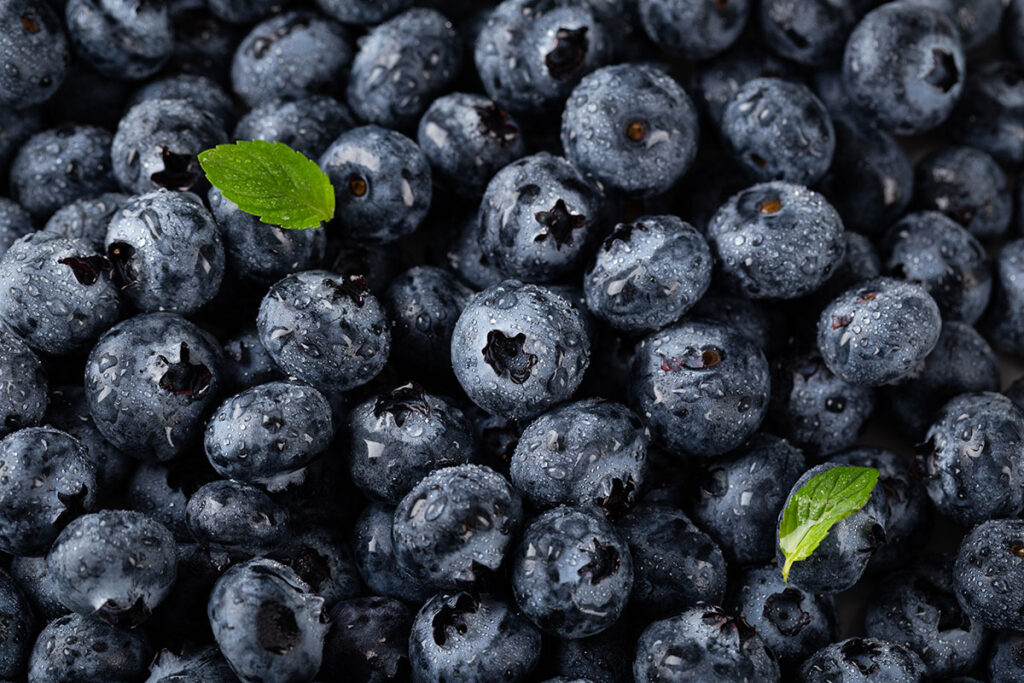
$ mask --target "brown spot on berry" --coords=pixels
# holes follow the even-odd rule
[[[629,122],[626,128],[626,137],[633,142],[641,142],[646,137],[647,131],[646,125],[641,121],[634,120]]]
[[[348,187],[351,194],[356,197],[362,197],[367,193],[368,187],[366,180],[358,176],[352,176],[348,182]]]
[[[759,213],[770,215],[776,213],[782,209],[782,202],[777,198],[773,198],[762,201],[758,206]]]
[[[35,34],[39,32],[40,28],[39,24],[31,15],[26,14],[21,16],[21,24],[24,30],[31,34]]]

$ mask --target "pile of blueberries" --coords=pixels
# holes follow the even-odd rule
[[[1024,380],[1001,392],[1001,372],[1024,355],[1024,215],[1016,173],[1024,163],[1024,0],[0,0],[0,186],[10,190],[0,201],[0,680],[42,682],[677,682],[1024,682]],[[335,187],[336,217],[317,229],[285,230],[262,223],[208,184],[197,155],[217,145],[250,138],[282,142],[319,163]],[[783,582],[777,524],[790,496],[812,477],[842,464],[877,467],[881,477],[867,505],[842,521]]]

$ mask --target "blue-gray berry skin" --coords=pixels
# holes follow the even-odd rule
[[[231,71],[232,88],[251,107],[278,97],[310,95],[316,93],[329,93],[337,89],[352,60],[353,48],[346,30],[335,22],[309,11],[289,11],[270,18],[255,26],[242,41],[234,55]]]
[[[206,182],[197,157],[199,153],[226,141],[228,136],[216,115],[200,108],[186,100],[146,100],[129,109],[119,122],[111,146],[111,157],[115,176],[123,191],[140,194],[163,188],[179,191],[202,190]]]
[[[628,544],[634,567],[634,582],[629,603],[651,618],[661,618],[673,615],[697,604],[722,604],[726,593],[726,562],[718,545],[695,525],[681,510],[666,505],[642,504],[627,514],[616,526]]]
[[[412,130],[430,102],[447,89],[459,72],[462,62],[462,44],[451,22],[439,12],[426,8],[412,8],[375,27],[361,39],[352,66],[347,88],[347,100],[358,118],[365,122],[400,130]]]
[[[744,619],[753,628],[779,661],[781,668],[791,670],[799,665],[809,656],[835,639],[838,633],[836,606],[831,596],[804,592],[785,583],[777,566],[769,565],[746,570],[731,593],[727,605],[728,612]]]
[[[751,298],[792,299],[811,293],[825,282],[842,259],[844,252],[843,225],[838,213],[823,196],[800,185],[777,181],[753,186],[731,197],[712,218],[707,228],[709,240],[720,261],[722,272],[728,284],[739,293]]]
[[[712,460],[702,474],[698,493],[690,508],[692,519],[717,543],[728,561],[740,564],[764,564],[775,556],[775,539],[777,515],[790,488],[806,469],[803,453],[786,441],[766,433],[760,433],[728,456]]]
[[[958,29],[948,15],[933,9],[909,3],[889,3],[868,13],[853,30],[846,44],[843,59],[843,84],[853,103],[885,129],[895,134],[904,135],[921,133],[935,128],[948,117],[961,94],[966,72],[966,62]]]
[[[965,52],[977,49],[998,32],[1007,3],[1002,0],[911,0],[911,3],[936,9],[948,15],[959,30]]]
[[[334,433],[330,404],[320,392],[307,385],[291,382],[272,382],[250,388],[226,400],[210,418],[207,423],[204,440],[206,454],[213,468],[223,477],[245,482],[267,482],[300,469],[327,448]]]
[[[476,94],[458,92],[436,98],[419,121],[417,140],[438,178],[456,195],[467,198],[480,196],[495,173],[525,154],[525,145],[522,132],[517,121],[489,98]]]
[[[845,249],[843,258],[826,281],[814,295],[821,300],[823,305],[837,296],[850,287],[868,279],[876,278],[882,274],[882,265],[880,256],[874,243],[867,236],[847,230],[843,234]]]
[[[96,472],[83,445],[67,433],[48,427],[30,427],[7,435],[0,442],[0,550],[15,555],[37,555],[45,553],[62,529],[78,515],[96,507]]]
[[[531,422],[522,432],[510,462],[510,475],[513,483],[533,505],[544,508],[562,504],[599,507],[609,516],[618,516],[632,506],[642,489],[647,467],[647,437],[643,424],[635,414],[622,404],[604,399],[586,399],[557,406]]]
[[[125,297],[141,311],[172,311],[186,314],[195,312],[211,301],[216,294],[224,275],[225,257],[221,233],[215,220],[195,194],[161,189],[129,199],[109,222],[105,243],[107,254],[121,282]]]
[[[139,463],[126,486],[126,508],[143,513],[167,527],[180,543],[195,541],[187,525],[187,506],[190,496],[203,485],[215,479],[216,475],[203,458],[192,456],[164,463],[154,462]]]
[[[316,0],[317,6],[325,13],[344,24],[375,25],[380,23],[412,4],[414,0]]]
[[[879,639],[862,637],[853,637],[823,647],[806,660],[799,670],[798,679],[802,683],[834,683],[838,681],[857,683],[878,680],[892,681],[902,683],[924,683],[929,680],[927,666],[917,653],[902,645]]]
[[[779,682],[779,667],[774,656],[754,630],[744,620],[728,616],[717,606],[695,606],[676,616],[654,622],[645,629],[638,642],[633,668],[633,674],[637,683],[658,683],[662,681],[709,681],[713,680]]]
[[[18,239],[32,233],[35,229],[32,222],[32,218],[26,210],[14,201],[0,196],[0,256]]]
[[[1008,683],[1024,680],[1024,635],[1014,631],[1004,631],[994,636],[986,669],[992,681],[1004,681]],[[974,679],[964,678],[955,680],[960,683],[974,683]]]
[[[391,343],[389,325],[381,305],[369,291],[362,277],[353,275],[336,275],[327,271],[311,270],[291,275],[274,284],[262,301],[257,319],[257,326],[261,341],[274,360],[284,372],[323,390],[344,391],[363,385],[373,379],[385,367]]]
[[[1008,397],[992,392],[965,393],[950,401],[941,409],[927,434],[927,441],[919,449],[917,470],[937,511],[961,525],[976,524],[991,518],[1017,515],[1024,507],[1024,415]]]
[[[588,309],[598,318],[619,330],[633,333],[656,329],[675,322],[694,306],[707,290],[711,282],[712,270],[712,254],[706,240],[694,227],[674,216],[643,216],[630,223],[619,224],[598,250],[594,262],[585,274],[583,285]]]
[[[931,424],[935,416],[946,402],[961,394],[971,392],[999,391],[1000,381],[998,359],[987,341],[969,324],[957,322],[945,322],[935,348],[926,358],[921,368],[904,381],[886,390],[887,410],[897,424],[915,438],[922,436]]]
[[[112,170],[110,153],[112,137],[103,127],[64,124],[34,135],[25,142],[10,165],[11,195],[40,223],[64,205],[79,198],[114,190],[116,185]]]
[[[620,533],[595,510],[562,506],[541,514],[527,527],[515,552],[512,576],[512,590],[520,610],[543,631],[564,638],[580,638],[594,635],[609,628],[625,610],[634,581],[634,568],[628,544]]]
[[[118,287],[112,281],[109,261],[95,251],[89,243],[44,232],[38,232],[18,240],[0,259],[0,318],[34,348],[50,355],[62,355],[85,351],[102,332],[119,320],[122,308]]]
[[[487,683],[499,680],[514,682],[527,681],[539,658],[541,647],[541,633],[512,607],[495,597],[464,592],[445,592],[435,595],[422,606],[414,619],[409,640],[409,653],[413,683],[442,683],[446,681],[463,681],[467,683]]]
[[[473,212],[463,220],[445,254],[447,263],[460,279],[475,289],[484,289],[499,284],[504,278],[500,270],[484,255],[479,237],[481,230],[477,212]]]
[[[605,67],[585,76],[572,92],[562,115],[561,140],[567,158],[606,188],[629,195],[656,195],[664,193],[684,175],[696,156],[699,134],[696,109],[684,89],[670,75],[655,65],[639,63]]]
[[[234,104],[229,94],[217,83],[205,76],[184,73],[166,77],[149,83],[137,89],[128,104],[129,108],[147,100],[155,99],[170,100],[185,100],[200,109],[215,114],[224,129],[228,130],[235,121]],[[236,139],[241,137],[236,135]]]
[[[251,24],[268,16],[282,5],[275,0],[208,0],[205,4],[209,6],[209,10],[216,16],[222,20],[234,24]]]
[[[223,655],[240,680],[249,683],[260,681],[296,681],[313,679],[321,665],[323,644],[328,628],[323,598],[311,593],[307,584],[285,565],[265,558],[257,558],[228,570],[216,583],[209,599],[208,614],[216,641]]]
[[[167,649],[158,652],[150,665],[148,683],[234,683],[238,680],[216,646],[209,646],[194,652],[184,652],[179,655]]]
[[[29,346],[6,325],[0,323],[0,373],[6,380],[0,384],[0,438],[19,429],[38,425],[42,421],[48,404],[48,385],[47,376],[44,366]]]
[[[474,296],[460,315],[452,335],[451,360],[456,377],[471,400],[489,413],[520,419],[531,418],[571,396],[578,387],[589,364],[590,344],[580,313],[570,302],[540,286],[507,280]]]
[[[224,357],[222,372],[226,388],[231,391],[238,391],[274,380],[283,378],[282,373],[260,341],[258,332],[254,325],[225,340],[223,345]]]
[[[971,65],[962,96],[948,123],[951,138],[959,144],[973,147],[988,153],[999,162],[1010,167],[1018,167],[1024,160],[1024,140],[1019,133],[1019,120],[1024,114],[1024,66],[1011,61],[991,60]]]
[[[1024,602],[1017,588],[1024,579],[1024,550],[1020,539],[1024,531],[1024,521],[1017,519],[993,519],[981,523],[965,536],[957,553],[953,569],[953,587],[960,605],[970,618],[992,629],[1024,631]]]
[[[789,574],[788,583],[808,593],[838,593],[851,587],[861,578],[875,550],[885,543],[885,532],[889,519],[889,506],[882,487],[877,486],[865,506],[831,527],[828,534],[810,557],[793,563]],[[789,506],[792,496],[813,478],[841,465],[830,461],[807,470],[794,484],[784,504],[779,510],[777,520],[780,525],[785,509]],[[780,567],[784,564],[785,558],[777,542],[776,553],[776,563]]]
[[[875,406],[875,391],[870,387],[849,384],[833,374],[824,363],[819,353],[815,349],[807,353],[795,352],[772,360],[772,399],[769,410],[768,422],[776,433],[813,455],[826,455],[852,445],[873,413]]]
[[[835,146],[835,133],[830,116],[825,107],[807,86],[778,78],[756,78],[744,84],[725,108],[721,124],[722,133],[734,156],[750,177],[758,181],[781,180],[808,186],[823,177],[832,162]]]
[[[506,0],[487,15],[475,39],[474,54],[475,65],[485,91],[500,106],[518,116],[532,117],[558,110],[576,84],[583,76],[608,62],[611,56],[614,28],[602,22],[595,11],[595,3],[584,3],[543,0]]]
[[[164,3],[150,3],[139,0],[69,0],[65,6],[65,18],[70,39],[76,55],[99,73],[109,78],[139,80],[149,77],[158,72],[172,54],[174,38],[167,7]]]
[[[126,630],[110,625],[98,617],[70,614],[58,618],[46,625],[37,638],[29,660],[28,680],[34,682],[72,680],[84,683],[126,683],[145,679],[153,652],[145,635],[137,630]]]
[[[816,0],[792,5],[786,0],[766,0],[760,3],[757,16],[760,33],[765,44],[779,54],[800,64],[812,67],[829,67],[839,61],[846,38],[858,19],[872,5],[872,0]]]
[[[769,401],[769,367],[761,349],[745,335],[731,327],[704,321],[684,321],[674,326],[651,334],[637,346],[633,364],[632,398],[634,407],[648,425],[655,441],[672,451],[699,456],[717,455],[737,447],[756,431],[766,413]]]
[[[972,670],[980,661],[987,643],[987,633],[982,624],[973,620],[959,605],[953,591],[953,558],[944,556],[926,556],[907,571],[889,576],[868,599],[865,618],[865,631],[868,636],[900,644],[918,653],[927,665],[929,676],[938,679]]]
[[[268,494],[252,485],[226,480],[219,480],[201,486],[190,496],[186,513],[186,523],[193,538],[211,553],[212,557],[223,566],[234,560],[245,560],[277,550],[287,541],[290,529],[288,512],[270,498]]]
[[[523,515],[520,495],[503,477],[487,467],[478,465],[460,465],[436,470],[427,475],[403,497],[395,510],[392,532],[396,559],[411,572],[424,576],[430,584],[438,588],[462,586],[486,579],[489,572],[496,572],[501,566],[519,530]]]
[[[423,221],[431,204],[432,192],[430,167],[421,149],[411,140],[400,133],[369,124],[341,134],[320,157],[319,164],[334,186],[336,201],[334,224],[349,237],[379,242],[389,242],[414,232]]]
[[[388,596],[412,603],[421,603],[434,593],[434,589],[425,579],[398,563],[395,557],[392,535],[394,508],[378,502],[371,502],[363,510],[356,521],[351,542],[356,565],[364,582],[372,594]]]
[[[966,146],[949,146],[936,149],[918,163],[915,172],[915,205],[920,208],[940,211],[960,224],[980,240],[989,241],[997,239],[1007,231],[1013,212],[1013,201],[1006,176],[994,159],[984,151]]]
[[[204,417],[215,407],[221,390],[220,364],[221,351],[211,336],[180,316],[168,313],[156,313],[136,316],[116,325],[102,336],[90,354],[85,371],[85,389],[90,411],[97,428],[114,446],[141,460],[171,460],[192,447],[201,437]]]
[[[336,604],[330,612],[331,629],[325,640],[321,676],[329,680],[343,680],[347,678],[374,683],[383,683],[400,679],[409,669],[409,640],[413,615],[408,606],[397,600],[378,596],[346,600]]]
[[[28,601],[35,616],[41,621],[51,621],[70,612],[60,601],[59,594],[47,565],[46,556],[18,556],[11,558],[10,573],[15,580],[22,593]]]
[[[866,281],[847,290],[830,303],[820,315],[817,326],[817,344],[825,363],[833,373],[850,384],[876,386],[893,383],[910,375],[935,347],[941,330],[941,314],[935,301],[921,284],[882,277]]]
[[[676,56],[691,60],[703,60],[713,57],[727,49],[737,40],[747,21],[751,3],[747,0],[734,0],[724,3],[709,3],[702,0],[639,0],[638,7],[641,23],[648,37],[663,50]]]
[[[109,221],[129,199],[128,195],[116,192],[108,192],[96,196],[84,197],[74,200],[55,211],[45,224],[42,230],[67,237],[86,241],[95,249],[102,251]]]
[[[356,485],[372,498],[395,504],[430,472],[437,469],[467,463],[474,459],[474,445],[470,424],[461,410],[445,398],[427,393],[417,384],[406,384],[372,398],[353,408],[349,415],[349,470]]]
[[[40,109],[35,107],[17,110],[0,104],[0,170],[0,183],[6,183],[10,163],[24,142],[42,129],[43,123]]]
[[[71,57],[67,39],[62,22],[46,0],[9,0],[0,5],[0,61],[7,65],[0,77],[0,105],[17,109],[23,109],[43,102],[52,97],[65,78]]]
[[[723,113],[737,91],[747,82],[756,78],[785,78],[799,82],[801,77],[792,63],[778,57],[754,41],[741,41],[732,48],[714,59],[696,63],[689,87],[698,106],[716,128],[720,128]]]
[[[1004,245],[996,257],[994,273],[993,290],[990,306],[980,324],[982,331],[997,350],[1018,356],[1024,355],[1024,239],[1018,239]]]
[[[237,140],[264,140],[281,142],[312,159],[318,158],[340,134],[354,127],[354,121],[348,107],[341,102],[327,95],[312,94],[308,96],[278,98],[260,103],[241,118],[234,129],[233,138]]]
[[[772,311],[762,302],[718,291],[710,291],[698,300],[690,312],[690,318],[709,321],[733,328],[748,337],[759,348],[768,353],[779,345],[782,331],[778,314]]]
[[[498,172],[487,186],[480,208],[480,246],[486,259],[506,276],[537,282],[548,282],[569,275],[578,269],[588,255],[588,249],[601,229],[602,199],[597,189],[584,179],[579,170],[565,159],[542,152],[518,160]]]
[[[172,534],[162,525],[139,512],[120,510],[106,510],[80,516],[66,527],[54,542],[47,556],[47,562],[62,601],[66,607],[80,614],[95,615],[111,623],[134,626],[144,621],[169,592],[177,573],[177,548]]]
[[[300,578],[310,586],[310,592],[324,598],[326,608],[330,607],[339,601],[353,598],[361,594],[362,588],[357,569],[350,549],[339,533],[324,526],[305,527],[287,540],[282,545],[268,553],[270,557],[292,568]]]
[[[570,681],[588,681],[606,683],[632,680],[632,664],[636,640],[643,624],[626,615],[610,628],[594,636],[581,639],[549,639],[545,644],[545,655],[552,664],[551,671],[559,673]]]

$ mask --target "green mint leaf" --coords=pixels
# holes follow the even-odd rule
[[[211,184],[242,211],[259,217],[262,222],[288,229],[314,228],[333,218],[335,207],[335,195],[330,180],[315,163],[283,143],[254,140],[221,145],[200,153],[198,158],[201,166]]]
[[[838,466],[814,476],[792,495],[782,517],[779,529],[779,544],[786,560],[781,574],[786,582],[793,563],[807,559],[827,536],[831,527],[864,507],[877,484],[879,473],[877,469],[868,467]]]

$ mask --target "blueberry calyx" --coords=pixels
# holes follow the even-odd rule
[[[432,623],[434,642],[440,646],[444,646],[449,637],[449,632],[453,630],[460,635],[464,635],[468,630],[465,620],[465,615],[476,613],[481,605],[480,601],[468,592],[461,592],[453,598],[449,598],[433,618]]]
[[[513,337],[509,337],[499,330],[491,330],[487,336],[487,342],[482,351],[485,357],[485,362],[490,365],[499,376],[507,371],[512,382],[516,384],[523,384],[529,379],[532,369],[538,361],[538,356],[523,351],[527,335],[520,333]]]
[[[258,639],[261,647],[270,652],[277,654],[284,654],[292,650],[300,642],[300,633],[294,613],[291,609],[277,601],[273,600],[261,603],[257,615],[257,629]]]
[[[882,654],[882,649],[875,644],[859,637],[847,641],[840,647],[840,652],[844,660],[856,666],[861,673],[866,676],[874,673],[880,668],[876,658]]]
[[[585,60],[588,48],[588,40],[586,36],[589,27],[582,27],[575,29],[559,28],[555,33],[555,47],[545,55],[545,61],[549,74],[555,79],[564,81],[573,79],[579,72]]]
[[[380,418],[386,413],[391,414],[397,426],[402,427],[406,419],[412,412],[428,418],[430,414],[430,406],[426,400],[423,388],[414,381],[395,389],[388,393],[379,395],[374,405],[373,411],[375,417]]]
[[[636,489],[632,477],[627,477],[625,482],[617,477],[612,479],[611,483],[607,490],[606,495],[600,496],[595,499],[595,504],[604,511],[607,517],[615,519],[622,515],[635,499],[636,495]]]
[[[479,120],[476,128],[481,134],[496,140],[504,147],[514,142],[519,132],[518,126],[511,122],[506,111],[492,102],[475,108]]]
[[[365,279],[361,276],[349,276],[341,278],[341,283],[329,278],[325,278],[322,284],[331,290],[331,301],[336,302],[345,297],[351,299],[360,309],[365,303],[367,294],[369,293],[369,289]]]
[[[310,585],[311,589],[315,592],[326,582],[331,578],[331,569],[327,559],[313,548],[307,546],[303,546],[295,552],[293,557],[287,563],[303,581]]]
[[[183,154],[175,153],[165,146],[160,146],[160,152],[163,163],[163,170],[151,174],[150,178],[153,183],[159,187],[177,191],[188,191],[198,182],[200,175],[196,156],[192,154]]]
[[[535,213],[535,218],[537,222],[546,227],[547,231],[540,234],[534,238],[534,242],[543,242],[550,236],[554,238],[557,248],[573,244],[573,231],[583,228],[587,222],[584,215],[571,213],[563,199],[558,199],[549,211],[540,211]]]
[[[943,92],[948,92],[955,86],[959,79],[959,72],[953,55],[948,51],[935,48],[931,52],[932,66],[925,78],[926,82]]]
[[[173,363],[162,355],[157,357],[169,367],[159,379],[159,386],[163,389],[179,396],[185,396],[192,400],[197,400],[205,396],[209,392],[212,376],[210,371],[203,363],[192,363],[190,359],[190,351],[187,343],[181,342],[178,362]]]
[[[95,284],[101,276],[113,277],[115,267],[107,257],[100,255],[78,257],[68,257],[58,260],[59,264],[69,266],[78,282],[83,285],[88,286]]]
[[[770,621],[781,634],[788,636],[796,636],[806,626],[811,622],[811,616],[800,607],[802,596],[800,591],[789,586],[781,592],[770,595],[765,601],[763,612],[763,616]]]
[[[593,541],[593,549],[585,551],[589,558],[589,562],[579,568],[577,572],[580,577],[589,577],[591,585],[597,585],[602,581],[612,576],[618,571],[621,561],[620,552],[612,545],[603,543],[595,537]]]
[[[116,282],[122,290],[130,288],[137,283],[137,277],[132,259],[135,253],[134,247],[124,242],[114,242],[107,248],[107,257],[112,265]]]

